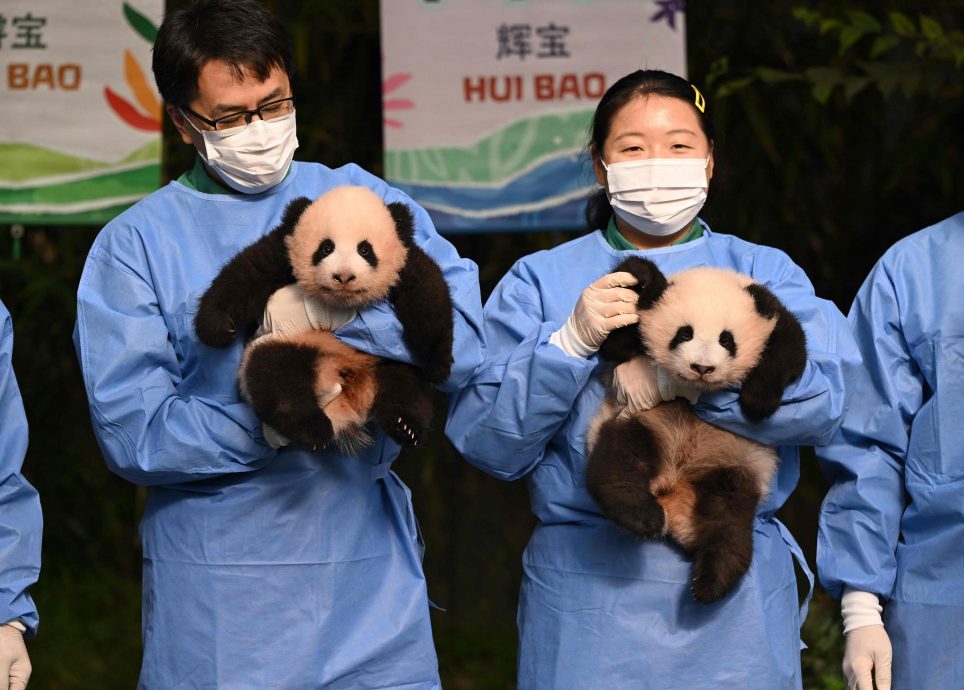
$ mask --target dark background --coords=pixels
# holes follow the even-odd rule
[[[962,170],[964,43],[964,4],[960,0],[787,3],[720,0],[690,4],[687,25],[689,77],[706,95],[707,111],[717,124],[716,175],[703,216],[714,229],[784,249],[810,276],[819,295],[834,301],[845,312],[868,269],[895,240],[964,209]],[[15,365],[32,430],[24,472],[41,493],[45,522],[42,575],[33,592],[41,613],[40,636],[28,643],[35,668],[31,688],[133,688],[139,666],[140,550],[136,527],[146,493],[107,472],[93,438],[72,342],[76,286],[85,256],[99,228],[29,227],[17,262],[8,232],[0,233],[0,295],[15,318]],[[443,682],[447,688],[514,688],[516,599],[521,572],[520,556],[533,525],[524,484],[498,482],[463,462],[440,433],[445,403],[440,400],[437,430],[426,448],[404,453],[395,467],[410,486],[428,546],[425,563],[431,598],[447,612],[432,612]],[[304,0],[266,3],[285,21],[293,37],[300,76],[296,82],[301,160],[321,161],[333,167],[352,161],[378,174],[382,173],[378,1]],[[570,240],[569,232],[452,235],[457,250],[480,265],[483,299],[517,257]],[[842,641],[836,604],[818,589],[804,632],[805,688],[843,688],[839,670]],[[826,486],[809,449],[805,449],[801,484],[781,514],[813,562],[817,511]],[[165,183],[191,166],[193,156],[165,122]]]

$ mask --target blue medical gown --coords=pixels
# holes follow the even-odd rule
[[[264,441],[259,420],[239,396],[236,378],[242,346],[241,338],[227,351],[204,347],[192,327],[199,299],[225,261],[278,224],[287,202],[298,196],[317,197],[335,185],[366,185],[389,201],[412,201],[354,164],[333,170],[317,164],[295,163],[283,183],[260,195],[209,195],[171,183],[120,215],[99,234],[91,249],[78,289],[78,316],[74,334],[96,435],[109,468],[131,482],[152,486],[141,525],[144,558],[142,619],[144,650],[140,687],[173,690],[180,688],[436,688],[438,680],[419,539],[408,490],[390,468],[400,448],[382,434],[358,457],[293,449],[275,451]],[[481,361],[481,307],[475,263],[458,257],[453,247],[436,232],[424,210],[413,205],[417,242],[441,265],[454,301],[454,364],[447,390],[462,384]],[[361,311],[356,319],[336,332],[343,340],[373,354],[410,361],[401,340],[401,327],[389,305]]]
[[[843,379],[860,362],[842,315],[831,303],[817,298],[805,274],[781,252],[707,230],[702,238],[677,246],[645,251],[614,251],[599,231],[519,261],[498,285],[484,307],[487,358],[467,387],[451,401],[446,433],[465,457],[479,468],[503,479],[526,478],[537,525],[523,557],[524,574],[518,618],[520,636],[519,687],[553,689],[617,688],[686,690],[732,688],[770,690],[800,687],[800,612],[793,565],[794,554],[806,570],[800,550],[785,527],[773,517],[795,486],[799,476],[798,445],[821,443],[831,438],[846,403]],[[587,360],[567,355],[547,340],[567,319],[585,287],[634,253],[652,259],[666,275],[695,266],[721,266],[746,273],[773,290],[800,320],[806,332],[809,354],[803,377],[786,391],[783,405],[770,420],[754,425],[742,416],[734,390],[703,395],[695,410],[703,419],[759,441],[779,446],[780,464],[770,494],[759,509],[754,528],[754,561],[747,575],[727,598],[708,606],[695,602],[690,595],[691,562],[668,540],[639,540],[603,517],[585,488],[586,429],[603,399],[602,364],[597,354]]]
[[[37,492],[21,473],[22,465],[28,445],[28,427],[23,405],[12,366],[13,335],[11,317],[5,306],[0,301],[0,625],[18,618],[28,629],[28,634],[35,634],[38,624],[37,610],[27,589],[37,581],[40,569],[42,524],[41,508]]]
[[[879,595],[885,600],[884,622],[893,644],[893,690],[964,688],[964,212],[902,240],[888,250],[873,269],[859,291],[848,317],[866,366],[853,383],[853,400],[837,436],[817,452],[832,483],[821,510],[817,557],[821,583],[837,597],[845,585]]]

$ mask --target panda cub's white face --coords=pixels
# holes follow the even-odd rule
[[[776,319],[768,320],[758,313],[752,296],[744,289],[752,280],[736,272],[712,268],[695,268],[668,277],[669,285],[652,308],[640,311],[640,334],[653,360],[672,374],[703,390],[713,390],[738,385],[756,365],[776,324]]]
[[[397,280],[407,258],[407,249],[399,238],[394,220],[382,199],[366,187],[342,186],[331,190],[314,201],[302,214],[293,232],[285,240],[295,278],[307,294],[323,302],[345,307],[359,307],[384,299]]]

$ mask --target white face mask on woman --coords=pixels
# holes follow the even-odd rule
[[[608,197],[616,215],[637,230],[646,234],[656,236],[672,235],[688,225],[697,215],[705,202],[708,185],[706,169],[709,162],[708,158],[647,159],[613,163],[607,166],[600,158],[601,164],[607,173]]]
[[[294,152],[298,145],[296,134],[295,111],[287,115],[268,120],[256,119],[245,127],[219,131],[198,129],[186,115],[185,118],[204,139],[206,153],[201,154],[208,166],[217,173],[224,183],[239,192],[250,194],[260,193],[276,185],[283,180],[291,164]]]

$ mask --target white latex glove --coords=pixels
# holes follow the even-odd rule
[[[270,334],[285,335],[312,330],[333,331],[355,318],[357,310],[334,307],[306,297],[298,284],[291,284],[274,292],[267,303],[258,335]]]
[[[854,629],[847,633],[843,663],[843,668],[848,690],[887,690],[891,689],[892,645],[883,625],[871,625]]]
[[[571,356],[588,357],[598,350],[610,332],[620,327],[638,323],[636,308],[638,296],[626,287],[638,284],[636,278],[624,271],[605,275],[595,281],[584,290],[572,312],[561,329],[551,335],[549,341]]]
[[[0,625],[0,690],[24,690],[31,674],[32,668],[23,639],[22,633],[10,624]]]
[[[678,397],[683,397],[693,404],[698,401],[699,390],[672,376],[643,356],[637,356],[616,366],[613,373],[613,391],[616,404],[622,408],[619,417],[626,417],[654,407],[664,401],[674,400]]]

